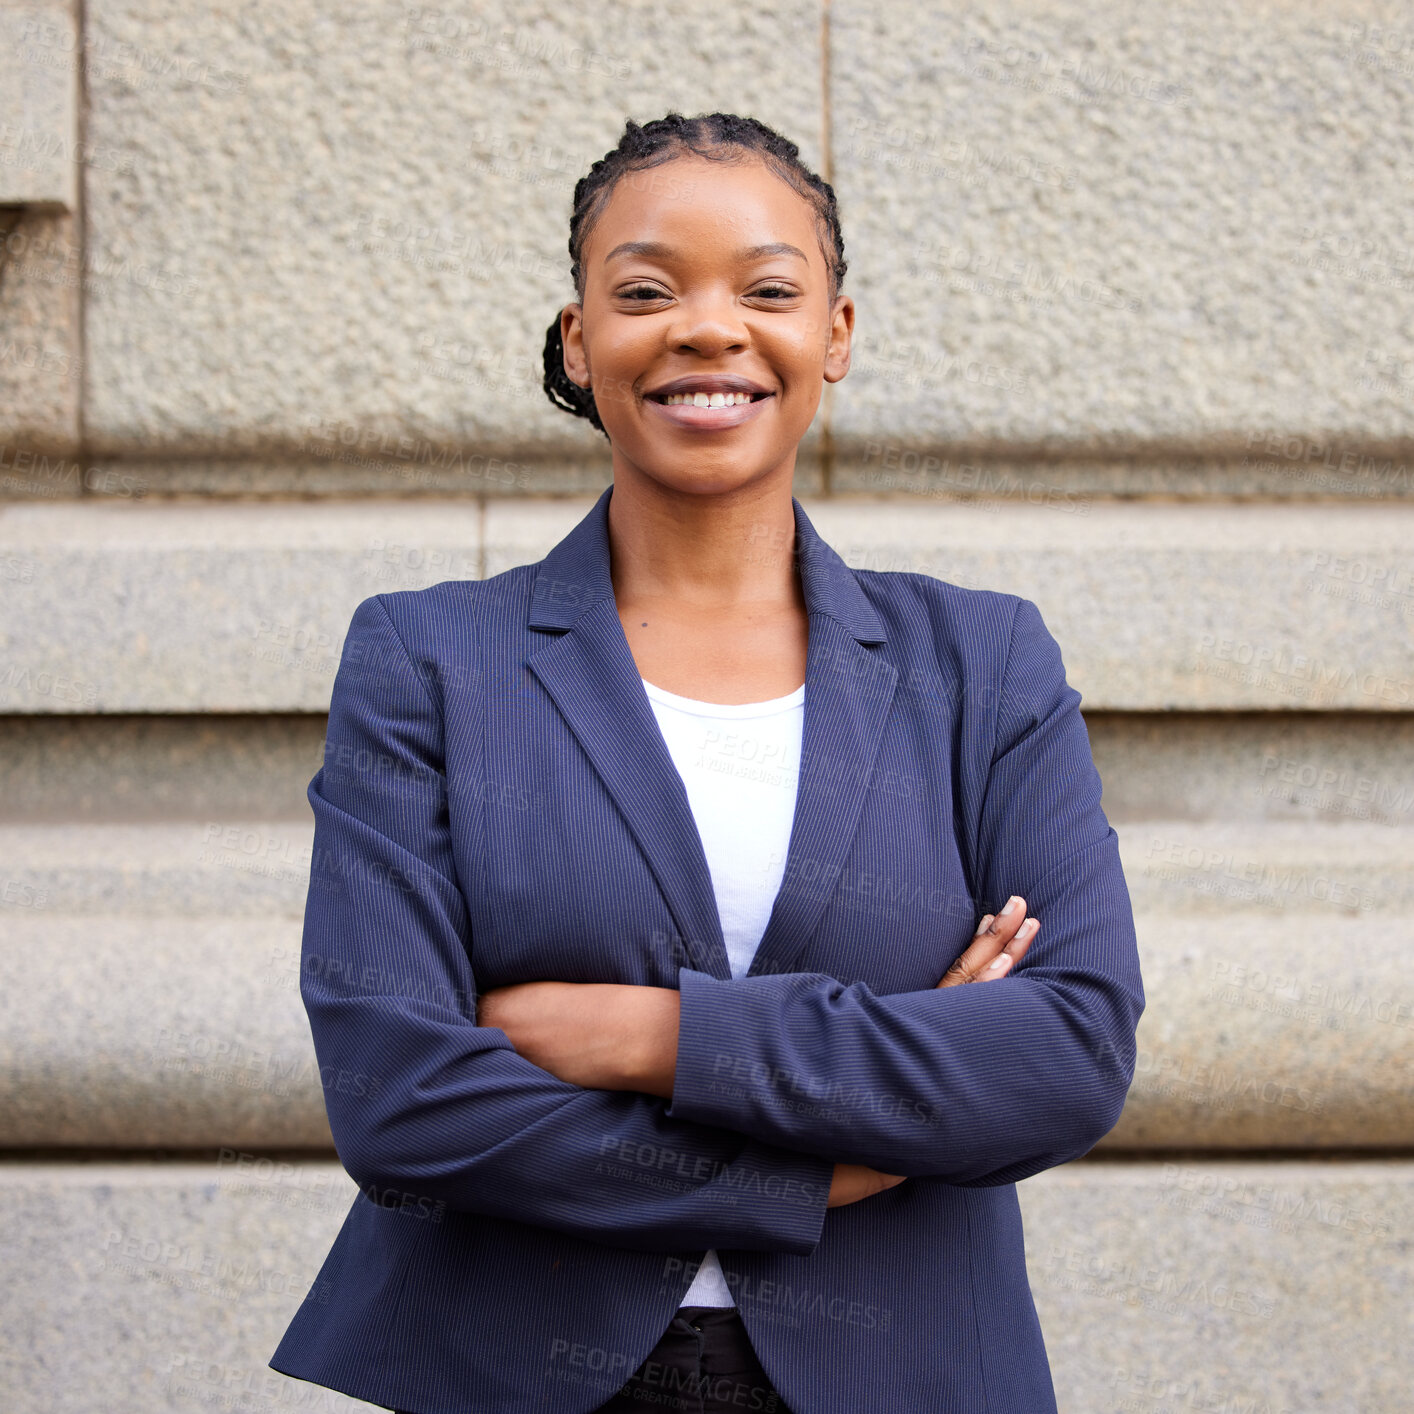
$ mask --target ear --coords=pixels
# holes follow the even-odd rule
[[[823,374],[825,381],[833,383],[841,380],[849,371],[855,311],[854,301],[848,296],[841,295],[836,297],[832,307],[829,337]]]
[[[591,383],[583,346],[583,306],[577,302],[568,304],[562,309],[560,317],[560,329],[563,348],[563,363],[567,375],[574,384],[587,389]]]

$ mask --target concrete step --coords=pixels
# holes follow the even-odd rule
[[[233,819],[228,816],[199,822],[0,825],[0,856],[5,862],[0,898],[13,906],[51,913],[172,913],[196,915],[303,916],[313,842],[312,821]],[[1245,912],[1354,919],[1414,912],[1414,830],[1360,821],[1318,825],[1307,821],[1148,821],[1123,821],[1116,825],[1129,893],[1136,911],[1156,916]]]
[[[294,917],[229,918],[131,914],[102,917],[11,909],[0,942],[0,1109],[6,1114],[2,1143],[7,1146],[192,1147],[228,1143],[305,1147],[331,1145],[323,1101],[323,1084],[353,1083],[345,1077],[320,1073],[299,991],[301,921]]]
[[[1414,713],[1120,713],[1086,709],[1085,719],[1095,760],[1104,784],[1104,809],[1122,833],[1155,820],[1323,824],[1365,823],[1414,829]],[[305,824],[310,820],[306,789],[322,758],[325,718],[315,713],[131,715],[0,715],[0,824],[190,822],[277,819]]]
[[[22,825],[88,823],[114,826],[182,821],[204,825],[213,820],[279,819],[307,826],[311,816],[306,787],[322,762],[327,719],[321,714],[297,713],[260,715],[195,713],[175,715],[136,713],[113,715],[0,715],[0,823]]]
[[[1116,825],[1126,879],[1135,908],[1149,914],[1229,916],[1237,912],[1257,912],[1265,915],[1364,918],[1377,914],[1414,914],[1414,830],[1358,820],[1318,825],[1306,820],[1268,821],[1184,820],[1180,821],[1125,821]]]
[[[1403,714],[1414,710],[1414,669],[1408,646],[1414,602],[1414,505],[1162,504],[1095,503],[1084,514],[1043,505],[925,504],[907,498],[859,496],[802,502],[823,536],[855,568],[923,572],[961,585],[1020,593],[1039,605],[1087,710],[1349,710]],[[9,582],[0,616],[0,710],[25,714],[324,711],[352,609],[371,593],[493,573],[541,558],[588,510],[592,497],[554,500],[441,500],[207,504],[88,501],[0,506],[0,561]]]
[[[8,860],[0,896],[0,1014],[8,1144],[178,1145],[329,1142],[322,1090],[298,989],[300,943],[313,829],[287,822],[212,822],[110,827],[66,826],[0,829],[0,856]],[[1147,998],[1129,1103],[1105,1147],[1391,1146],[1414,1143],[1414,1095],[1407,1083],[1407,1059],[1414,1028],[1414,992],[1401,965],[1414,943],[1409,833],[1373,825],[1227,825],[1151,822],[1119,831],[1136,916]]]
[[[478,575],[482,514],[472,501],[207,504],[94,501],[69,504],[17,504],[0,507],[0,565],[11,566],[0,622],[0,710],[23,713],[326,711],[344,634],[356,603],[374,593]]]
[[[1414,1371],[1408,1334],[1408,1233],[1414,1225],[1414,1162],[1083,1161],[1034,1176],[1019,1185],[1029,1277],[1063,1414],[1155,1414],[1178,1409],[1344,1414],[1403,1409]],[[0,1318],[17,1352],[7,1372],[7,1405],[52,1414],[149,1414],[152,1410],[326,1408],[336,1414],[371,1407],[271,1372],[266,1362],[314,1279],[357,1191],[336,1161],[275,1156],[233,1146],[206,1162],[0,1162],[0,1222],[7,1234],[7,1280],[0,1284]],[[1331,1330],[1360,1330],[1360,1340],[1330,1340]]]
[[[51,916],[185,915],[206,920],[232,917],[301,919],[307,895],[314,832],[311,822],[211,820],[203,823],[0,825],[0,858],[6,859],[4,888],[12,909],[28,909]]]

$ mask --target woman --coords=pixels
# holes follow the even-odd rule
[[[846,375],[853,322],[834,195],[780,135],[749,118],[673,115],[626,132],[576,187],[569,245],[576,291],[546,340],[546,391],[609,438],[614,484],[545,560],[490,579],[374,596],[355,611],[332,696],[324,764],[309,788],[317,827],[301,977],[339,1156],[362,1191],[271,1366],[410,1414],[527,1410],[980,1411],[1039,1414],[1056,1406],[1026,1274],[1015,1181],[1086,1152],[1116,1122],[1130,1078],[1143,997],[1130,906],[1075,690],[1033,603],[913,574],[852,571],[817,535],[791,491],[796,453],[827,382]]]

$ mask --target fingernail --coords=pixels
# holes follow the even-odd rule
[[[1001,917],[1008,917],[1015,911],[1020,899],[1016,896],[1012,896],[1008,901],[1001,911]]]
[[[1036,921],[1037,920],[1028,917],[1019,927],[1016,934],[1014,936],[1018,938],[1030,932]]]
[[[988,971],[996,971],[1006,966],[1010,960],[1010,955],[1003,953],[998,956],[989,966]]]
[[[980,933],[986,931],[990,924],[994,921],[995,915],[989,913],[985,915],[978,927],[977,932]]]

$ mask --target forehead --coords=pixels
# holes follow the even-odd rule
[[[760,159],[750,154],[724,162],[686,154],[650,168],[629,172],[620,177],[587,238],[584,258],[589,266],[602,266],[614,248],[626,242],[650,241],[672,247],[685,258],[712,255],[780,242],[798,247],[811,265],[824,269],[814,205]]]

